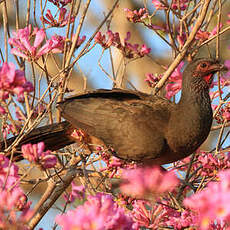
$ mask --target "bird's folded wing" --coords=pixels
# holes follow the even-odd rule
[[[150,157],[157,156],[162,150],[165,141],[164,137],[164,133],[170,114],[170,102],[162,98],[148,95],[143,93],[126,90],[119,90],[100,90],[72,97],[58,104],[58,108],[62,111],[62,116],[70,122],[74,126],[85,130],[88,134],[99,138],[104,141],[105,144],[115,149],[122,158],[129,158],[136,160],[145,156]]]

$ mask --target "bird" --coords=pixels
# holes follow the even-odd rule
[[[175,103],[163,97],[132,90],[124,89],[114,89],[110,90],[102,89],[87,92],[67,98],[63,101],[58,103],[57,107],[66,121],[37,128],[23,138],[19,145],[44,141],[47,149],[56,150],[64,147],[76,141],[72,134],[77,129],[83,133],[90,151],[94,151],[96,146],[104,146],[111,149],[110,153],[121,159],[145,164],[160,165],[174,162],[182,159],[188,156],[198,149],[208,136],[212,125],[213,115],[209,93],[209,89],[215,73],[227,69],[219,61],[209,58],[199,58],[194,60],[185,67],[182,77],[182,87],[181,96],[179,102]],[[16,137],[7,140],[7,144],[11,144]],[[0,150],[3,151],[3,141],[0,145]]]

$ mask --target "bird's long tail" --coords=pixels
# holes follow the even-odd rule
[[[46,147],[46,149],[54,151],[62,148],[73,143],[74,143],[73,137],[72,139],[70,135],[73,129],[70,123],[66,121],[62,122],[53,124],[37,128],[32,131],[23,138],[16,147],[16,154],[14,154],[14,158],[18,160],[21,160],[22,156],[21,158],[19,151],[21,150],[21,146],[29,143],[34,144],[40,142],[44,142]],[[5,143],[4,141],[0,142],[0,152],[3,152],[6,148],[12,144],[17,137],[18,136],[7,139]]]

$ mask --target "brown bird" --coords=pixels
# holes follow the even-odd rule
[[[47,149],[56,150],[74,142],[74,139],[71,134],[74,129],[78,128],[88,135],[87,138],[88,146],[92,147],[99,144],[103,144],[108,147],[114,149],[114,155],[120,158],[139,162],[155,164],[159,165],[176,161],[189,155],[195,151],[205,140],[209,134],[212,122],[212,111],[209,93],[209,87],[212,82],[214,74],[218,71],[225,70],[225,67],[217,61],[209,58],[204,58],[195,60],[188,64],[183,73],[181,100],[176,104],[164,98],[135,91],[119,89],[107,90],[98,90],[79,95],[69,98],[58,104],[58,108],[67,121],[50,125],[36,129],[29,134],[20,142],[19,146],[26,143],[35,143],[41,141],[45,142]],[[12,143],[15,138],[8,139],[8,144]]]

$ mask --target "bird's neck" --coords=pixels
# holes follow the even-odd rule
[[[210,122],[207,122],[213,119],[212,118],[212,112],[211,103],[210,99],[209,92],[206,88],[205,90],[201,90],[196,92],[193,91],[189,93],[182,95],[180,100],[177,106],[177,108],[175,116],[178,116],[182,119],[180,120],[188,125],[194,126],[193,125],[193,124],[188,122],[191,120],[194,122],[200,123],[204,125],[210,126]]]
[[[202,79],[193,79],[193,81],[188,84],[187,84],[186,80],[182,86],[182,91],[181,98],[178,104],[178,112],[177,110],[178,116],[181,111],[184,115],[182,119],[189,119],[193,120],[193,122],[197,121],[202,127],[206,125],[208,128],[211,124],[208,121],[212,120],[212,113],[211,102],[209,94],[209,87],[206,82],[201,80]]]
[[[192,109],[190,108],[198,109],[197,113],[198,112],[203,113],[203,111],[205,115],[206,111],[209,115],[209,111],[212,110],[211,107],[211,103],[209,93],[209,88],[207,84],[203,81],[200,81],[196,80],[196,81],[189,83],[191,84],[186,84],[186,83],[182,85],[182,89],[181,98],[178,104],[178,107],[180,107],[184,109],[188,108]]]
[[[188,151],[195,151],[200,145],[207,137],[210,131],[211,126],[212,122],[212,110],[210,101],[209,92],[208,88],[197,87],[197,85],[191,85],[190,83],[189,87],[183,86],[181,98],[179,102],[175,107],[175,109],[172,114],[169,124],[168,134],[169,138],[169,143],[175,152],[179,152],[183,155],[180,156],[187,156],[184,154],[192,154]],[[180,136],[180,140],[176,138]],[[179,136],[178,133],[182,133]]]

